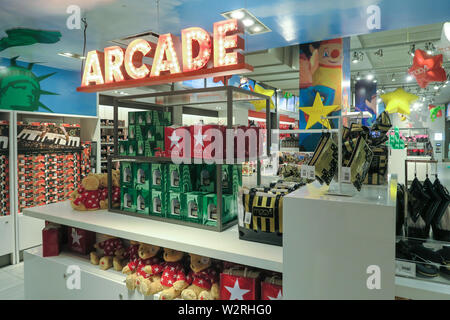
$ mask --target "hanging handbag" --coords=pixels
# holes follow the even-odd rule
[[[309,163],[310,166],[315,166],[315,174],[316,178],[321,184],[326,183],[328,186],[331,182],[338,169],[338,147],[333,140],[330,133],[324,133],[321,138],[312,158]]]

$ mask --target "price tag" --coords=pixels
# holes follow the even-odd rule
[[[308,179],[314,180],[315,178],[315,166],[308,166],[309,170],[308,171]]]
[[[341,167],[342,182],[347,183],[351,183],[351,167]]]
[[[238,223],[240,227],[244,227],[244,208],[241,202],[239,200],[238,203]]]
[[[412,277],[416,277],[416,264],[414,263],[404,261],[396,260],[396,275],[403,276]]]
[[[246,212],[245,215],[244,221],[246,224],[250,224],[251,222],[252,213],[250,212]]]
[[[301,177],[304,178],[308,178],[308,176],[309,166],[305,165],[302,165],[301,168]]]

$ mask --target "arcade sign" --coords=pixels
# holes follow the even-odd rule
[[[232,19],[214,23],[212,36],[202,28],[196,27],[186,28],[181,31],[181,40],[176,36],[170,33],[160,35],[157,44],[151,43],[143,39],[137,39],[131,42],[126,49],[118,46],[106,47],[103,52],[95,50],[88,53],[83,74],[81,86],[76,89],[81,92],[93,92],[134,87],[155,85],[201,78],[218,77],[223,77],[235,74],[253,72],[253,67],[247,64],[242,53],[245,44],[244,39],[240,37],[244,29],[240,21],[236,19]],[[152,66],[143,62],[143,57],[153,58]]]

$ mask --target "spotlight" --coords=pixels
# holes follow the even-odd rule
[[[232,18],[237,19],[242,19],[245,15],[246,14],[242,11],[238,10],[239,11],[235,11],[230,14]]]
[[[360,81],[361,79],[360,73],[358,71],[356,78],[357,81]]]
[[[377,50],[374,54],[380,57],[383,57],[383,49],[378,49],[380,50]]]
[[[254,25],[255,21],[254,20],[250,18],[247,18],[243,20],[242,21],[245,27],[249,27],[253,25]]]
[[[436,49],[433,43],[431,42],[427,42],[425,45],[425,49],[428,55],[434,54],[433,53],[435,49]]]
[[[395,74],[392,74],[391,81],[394,82],[396,81],[395,76]]]
[[[413,43],[410,47],[410,51],[409,49],[408,54],[412,56],[413,57],[414,57],[416,49],[415,43],[414,45]]]
[[[364,53],[362,52],[356,52],[356,51],[353,53],[352,62],[355,64],[359,62],[363,61]]]
[[[413,80],[413,77],[410,75],[409,74],[406,78],[407,81],[409,82]]]
[[[373,80],[374,79],[374,75],[370,73],[366,76],[367,81],[368,80]]]
[[[373,83],[377,83],[377,79],[375,79],[374,78]]]
[[[439,90],[439,86],[437,85],[435,85],[434,88],[434,90]]]

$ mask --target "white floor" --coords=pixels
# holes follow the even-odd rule
[[[24,289],[24,269],[23,262],[16,265],[10,265],[0,269],[0,300],[25,300]]]

